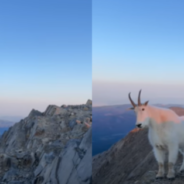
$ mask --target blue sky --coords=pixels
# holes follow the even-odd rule
[[[34,0],[28,1],[20,0],[0,1],[0,23],[1,27],[0,32],[0,83],[1,87],[0,98],[0,116],[5,115],[14,115],[27,116],[31,109],[34,108],[42,111],[46,109],[47,105],[52,104],[60,105],[65,104],[81,104],[92,98],[92,87],[91,83],[92,79],[92,62],[91,58],[92,52],[91,48],[92,30],[92,17],[91,13],[92,9],[91,1],[82,0],[78,1],[72,0],[57,0],[53,1],[47,0]]]
[[[142,88],[144,97],[148,98],[153,103],[179,103],[184,104],[184,33],[184,26],[183,22],[184,12],[184,2],[180,0],[176,1],[165,0],[159,1],[160,0],[150,1],[142,0],[138,1],[134,0],[127,1],[115,0],[117,1],[103,0],[99,1],[93,0],[92,19],[93,25],[92,29],[93,33],[92,41],[93,45],[92,59],[93,65],[93,105],[107,105],[129,103],[127,95],[130,90],[137,98],[138,90]]]

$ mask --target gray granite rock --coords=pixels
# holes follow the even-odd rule
[[[91,138],[92,130],[85,125],[84,120],[91,122],[90,119],[92,113],[91,106],[92,102],[86,103],[88,104],[69,106],[63,106],[59,107],[54,105],[47,106],[46,112],[42,113],[33,109],[30,113],[29,116],[17,123],[2,135],[0,139],[0,183],[9,184],[9,183],[16,184],[40,184],[44,183],[49,184],[86,184],[90,183],[91,171],[91,161],[92,157],[91,150],[91,146],[92,142]],[[76,120],[81,120],[80,124],[76,123]]]
[[[72,119],[74,120],[70,120],[69,122],[69,126],[72,130],[76,124],[76,119]]]
[[[92,100],[88,100],[86,103],[86,105],[92,105]]]
[[[77,168],[77,173],[81,181],[84,182],[88,181],[88,183],[90,182],[92,170],[92,156],[91,158],[92,152],[92,144],[88,149],[86,153],[82,159],[80,163]]]

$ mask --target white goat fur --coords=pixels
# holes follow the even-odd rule
[[[165,152],[168,151],[168,159],[169,165],[168,163],[169,168],[168,171],[167,178],[171,179],[175,177],[174,165],[176,162],[178,154],[178,151],[180,151],[184,157],[184,116],[178,116],[175,112],[170,109],[161,108],[152,106],[145,104],[144,104],[140,106],[136,106],[134,109],[135,111],[137,116],[137,120],[136,125],[141,124],[141,128],[148,127],[149,131],[148,132],[148,137],[149,141],[153,148],[154,154],[158,163],[159,167],[158,173],[156,177],[159,178],[163,177],[165,172],[164,170]],[[184,159],[183,162],[181,166],[180,171],[184,171]]]

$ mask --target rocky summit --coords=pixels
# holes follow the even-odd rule
[[[78,105],[63,105],[60,107],[53,105],[49,105],[44,113],[33,109],[30,113],[29,116],[17,123],[4,133],[0,139],[0,184],[91,184],[92,168],[91,164],[92,162],[92,133],[91,129],[92,119],[92,101],[88,100],[86,104]]]
[[[179,173],[179,168],[182,162],[182,157],[179,153],[177,162],[175,168],[176,172],[176,176],[175,180],[171,181],[166,178],[156,180],[158,179],[155,178],[158,168],[157,163],[153,154],[152,148],[148,141],[148,129],[139,129],[135,128],[126,137],[115,144],[108,150],[104,152],[93,157],[92,174],[92,183],[95,184],[184,184],[184,173]],[[175,111],[179,115],[184,115],[184,108],[172,107],[171,109]]]

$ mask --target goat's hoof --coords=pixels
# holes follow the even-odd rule
[[[167,176],[167,179],[172,181],[173,180],[175,179],[175,176]]]
[[[163,172],[159,172],[156,176],[156,179],[163,179],[164,177],[164,173]]]
[[[175,178],[175,173],[173,172],[169,172],[167,175],[167,179],[170,180],[174,180]]]
[[[157,180],[165,178],[162,176],[157,176],[156,178]]]

